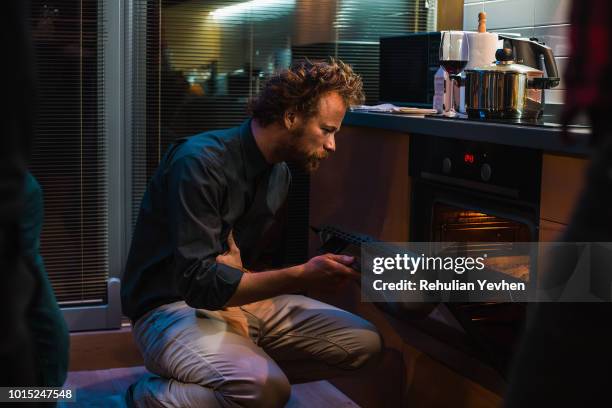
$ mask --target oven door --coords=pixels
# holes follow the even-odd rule
[[[515,242],[526,242],[537,241],[537,229],[538,211],[535,205],[483,192],[473,191],[420,179],[415,179],[413,185],[413,196],[411,222],[411,242],[461,242],[469,250],[470,245],[478,245],[478,250],[482,251],[485,245],[488,256],[487,267],[521,280],[528,284],[536,280],[531,267],[535,262],[528,253],[517,252],[510,257],[508,248]],[[450,303],[446,305],[467,335],[469,340],[480,349],[483,358],[503,375],[507,373],[508,364],[518,340],[525,320],[526,310],[526,303],[488,303]]]

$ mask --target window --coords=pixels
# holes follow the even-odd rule
[[[30,18],[37,73],[38,106],[33,151],[29,168],[42,187],[45,209],[41,243],[41,253],[54,291],[71,329],[90,329],[109,326],[108,306],[110,298],[116,297],[109,291],[110,278],[119,271],[112,271],[110,243],[113,238],[110,230],[109,169],[112,165],[109,153],[107,75],[107,35],[103,17],[106,3],[101,0],[32,0]],[[81,313],[90,313],[85,319]]]

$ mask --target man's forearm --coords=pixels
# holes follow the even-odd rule
[[[225,306],[238,306],[262,300],[283,294],[292,293],[303,289],[300,284],[300,276],[304,267],[303,265],[298,265],[293,267],[277,270],[266,271],[254,273],[245,273],[242,277],[238,287],[233,295]]]

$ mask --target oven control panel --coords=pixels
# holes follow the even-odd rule
[[[537,199],[540,191],[542,154],[540,150],[521,147],[422,135],[412,135],[410,149],[410,172],[412,177],[438,183],[453,185],[466,189],[496,194],[525,200]]]
[[[479,174],[482,181],[487,182],[491,180],[493,168],[488,159],[488,155],[486,152],[479,155],[470,150],[467,150],[458,156],[461,157],[453,157],[456,155],[450,154],[442,158],[441,165],[442,173],[446,175],[452,175],[459,172],[470,177],[474,172]],[[455,169],[452,168],[454,164]]]

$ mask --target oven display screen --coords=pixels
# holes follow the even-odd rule
[[[464,163],[469,164],[474,164],[475,162],[475,157],[473,153],[466,152],[464,155],[463,159]]]

